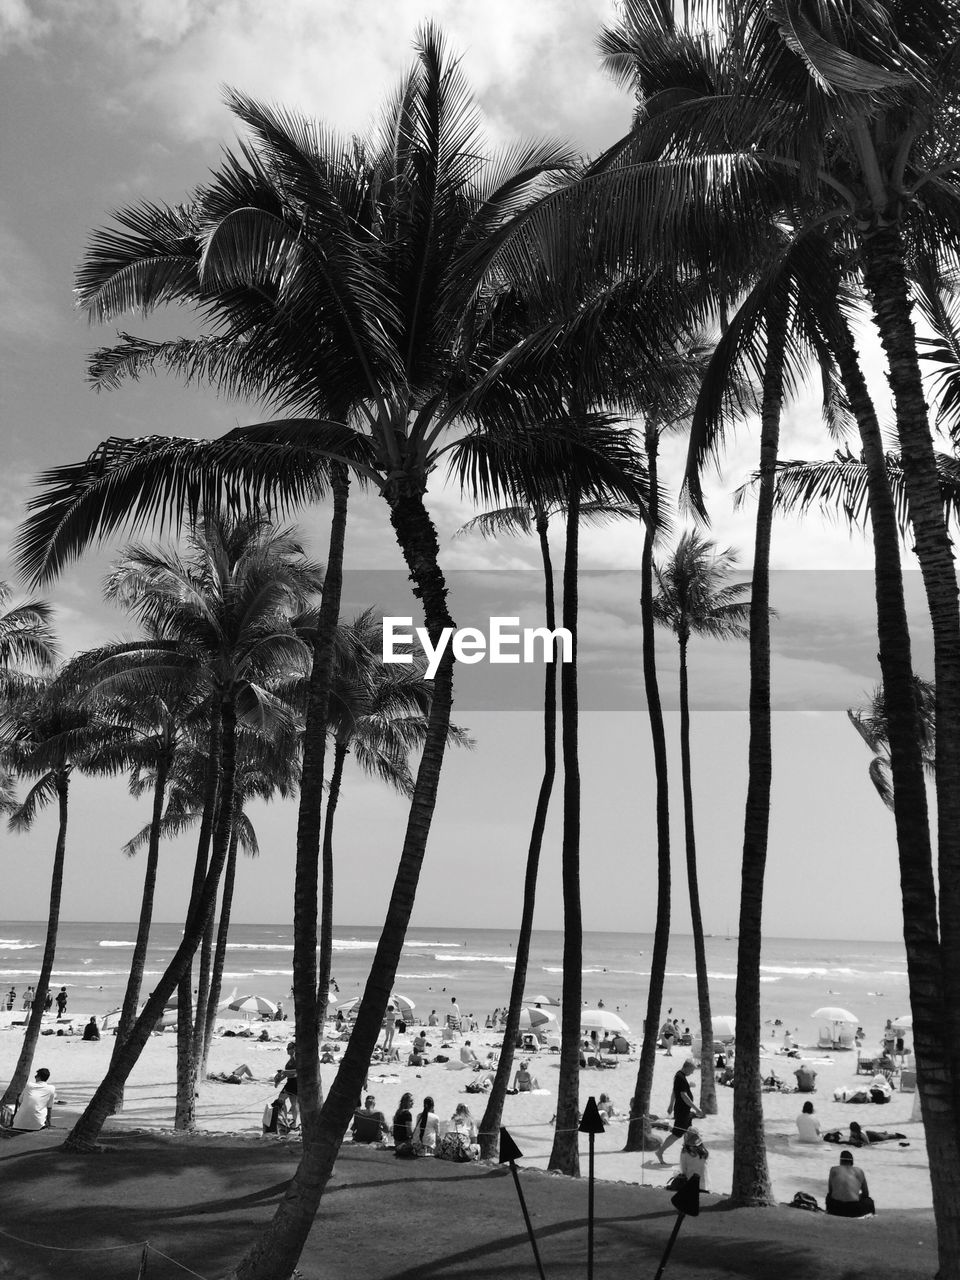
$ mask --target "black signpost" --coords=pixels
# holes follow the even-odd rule
[[[593,1280],[594,1270],[594,1206],[595,1172],[594,1161],[596,1133],[603,1133],[605,1127],[594,1097],[590,1096],[587,1100],[579,1126],[579,1132],[587,1134],[589,1143],[588,1168],[588,1228],[587,1251],[587,1280]]]
[[[699,1199],[699,1187],[700,1179],[698,1174],[693,1174],[671,1199],[671,1203],[678,1211],[678,1215],[654,1279],[661,1280],[667,1263],[685,1216],[697,1216],[700,1210]]]
[[[523,1194],[515,1161],[523,1155],[506,1129],[502,1127],[500,1133],[499,1163],[508,1163],[514,1181],[526,1227],[536,1263],[540,1280],[546,1280],[533,1229]]]

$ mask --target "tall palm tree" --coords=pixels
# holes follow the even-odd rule
[[[12,831],[29,831],[41,810],[54,803],[58,811],[58,827],[53,862],[44,948],[34,999],[15,1069],[0,1101],[1,1106],[15,1101],[28,1081],[41,1026],[56,951],[68,826],[70,785],[73,774],[117,772],[116,755],[107,750],[122,744],[128,735],[80,701],[77,676],[69,664],[56,673],[31,678],[30,687],[22,687],[3,710],[0,732],[0,761],[21,776],[36,779],[8,822]]]
[[[690,744],[690,715],[688,673],[688,648],[691,636],[698,635],[720,640],[746,637],[749,603],[742,598],[748,589],[745,583],[729,583],[729,576],[736,569],[737,555],[731,548],[718,552],[715,545],[695,532],[685,532],[663,564],[653,566],[658,590],[652,606],[656,621],[674,630],[679,650],[680,741],[686,862],[695,957],[701,1038],[701,1081],[700,1108],[707,1114],[717,1114],[715,1074],[713,1070],[713,1037],[706,954],[698,879]]]
[[[120,232],[105,233],[91,254],[81,283],[84,299],[104,316],[128,305],[198,297],[212,315],[255,282],[249,293],[265,299],[283,298],[282,321],[258,331],[253,352],[276,358],[277,384],[294,368],[303,376],[299,391],[277,390],[277,398],[315,415],[249,432],[234,443],[254,454],[258,441],[284,439],[302,446],[291,486],[304,484],[303,456],[345,455],[382,491],[434,640],[449,620],[435,534],[423,501],[427,477],[446,447],[440,437],[452,423],[464,420],[462,396],[450,394],[451,377],[462,373],[460,327],[504,227],[522,219],[546,172],[567,162],[559,148],[521,147],[498,164],[487,163],[464,81],[434,29],[421,37],[418,62],[388,113],[387,126],[368,143],[356,148],[289,116],[269,111],[235,94],[230,102],[255,136],[242,158],[232,157],[197,198],[203,221],[198,232],[184,227],[175,210],[131,210]],[[351,1044],[320,1118],[306,1055],[316,1049],[298,1044],[298,1069],[304,1093],[305,1159],[267,1237],[240,1270],[248,1278],[265,1270],[294,1262],[335,1158],[390,993],[433,810],[450,713],[450,659],[437,672],[430,722],[394,893]],[[298,890],[295,983],[298,1017],[316,1003],[316,970],[305,898]],[[92,527],[129,511],[130,488],[92,512]],[[67,540],[75,552],[90,535],[78,522]],[[224,374],[224,385],[241,381],[235,365]],[[259,471],[264,485],[276,478],[265,466]],[[162,508],[172,496],[168,489],[152,508]]]
[[[521,917],[514,952],[514,965],[501,1051],[479,1130],[480,1158],[491,1159],[496,1156],[505,1097],[512,1071],[520,1023],[532,935],[540,856],[556,771],[557,689],[557,645],[554,641],[552,659],[544,667],[543,726],[543,766],[525,862]],[[535,532],[538,541],[544,584],[544,623],[549,634],[557,630],[554,575],[549,539],[549,520],[558,512],[541,505],[531,506],[518,504],[485,512],[470,520],[459,532],[476,531],[487,537],[498,538],[506,534],[528,536]],[[599,502],[581,503],[580,517],[583,522],[603,523],[616,518],[634,519],[637,511],[631,506]]]

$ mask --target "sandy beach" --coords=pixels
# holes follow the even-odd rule
[[[855,1075],[856,1053],[808,1049],[802,1058],[818,1071],[815,1094],[771,1092],[763,1095],[769,1168],[777,1199],[785,1203],[800,1189],[823,1199],[827,1170],[836,1160],[837,1146],[802,1144],[797,1140],[795,1118],[805,1100],[812,1100],[824,1131],[858,1121],[864,1128],[901,1131],[908,1146],[895,1141],[860,1150],[856,1159],[868,1176],[872,1196],[881,1209],[929,1209],[932,1201],[922,1124],[912,1119],[914,1092],[894,1092],[890,1103],[854,1105],[833,1100],[835,1088],[865,1083],[868,1077]],[[210,1072],[226,1071],[246,1062],[256,1079],[237,1086],[207,1080],[201,1084],[196,1123],[200,1132],[260,1139],[264,1105],[277,1095],[271,1079],[285,1060],[291,1023],[254,1024],[258,1034],[265,1025],[272,1039],[268,1042],[218,1035],[210,1051]],[[150,1040],[128,1083],[124,1113],[107,1122],[105,1138],[133,1129],[173,1130],[176,1035],[168,1030]],[[464,1092],[472,1072],[436,1062],[423,1067],[374,1063],[367,1082],[381,1109],[390,1119],[403,1091],[411,1091],[418,1107],[424,1095],[433,1096],[439,1119],[450,1118],[457,1104],[465,1101],[479,1122],[485,1097]],[[33,1067],[47,1066],[58,1093],[55,1124],[62,1129],[83,1106],[105,1072],[113,1042],[108,1035],[98,1042],[85,1042],[78,1036],[42,1036]],[[542,1051],[528,1058],[541,1091],[507,1097],[503,1120],[523,1153],[523,1165],[545,1170],[551,1147],[558,1078],[558,1054]],[[654,1154],[623,1153],[625,1119],[615,1119],[596,1140],[596,1176],[605,1180],[662,1187],[676,1167],[678,1145],[666,1153],[672,1167],[661,1167]],[[733,1129],[731,1088],[718,1087],[718,1114],[697,1122],[709,1152],[709,1190],[728,1194],[731,1185]],[[607,1092],[621,1116],[626,1117],[636,1078],[637,1057],[633,1054],[620,1059],[617,1069],[581,1071],[581,1102]],[[672,1057],[658,1051],[652,1110],[665,1117],[674,1075],[687,1051],[675,1047]],[[0,1073],[9,1079],[20,1043],[19,1027],[0,1028]],[[764,1056],[764,1066],[791,1085],[798,1060],[773,1052]],[[481,1060],[500,1039],[490,1031],[468,1036]],[[321,1068],[325,1086],[332,1080],[336,1067]],[[435,1054],[441,1047],[432,1028],[427,1032]],[[398,1043],[405,1064],[409,1035]],[[693,1075],[694,1096],[699,1098],[699,1074]],[[445,1051],[456,1060],[460,1044]],[[243,1022],[220,1025],[243,1029]]]

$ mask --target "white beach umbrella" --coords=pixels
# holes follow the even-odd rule
[[[849,1011],[840,1007],[820,1007],[811,1014],[811,1018],[834,1023],[859,1025],[859,1018]]]
[[[542,994],[527,998],[524,1002],[527,1005],[555,1006],[559,1007],[561,1001]]]
[[[901,1030],[911,1030],[913,1022],[912,1014],[905,1014],[893,1019],[891,1024],[894,1029]]]
[[[266,1015],[273,1017],[277,1011],[277,1005],[268,999],[254,994],[243,996],[238,996],[228,1004],[228,1008],[244,1014]]]
[[[582,1009],[580,1015],[580,1028],[586,1030],[593,1030],[625,1033],[629,1032],[629,1027],[620,1016],[606,1009]]]
[[[713,1034],[715,1039],[725,1040],[726,1039],[734,1039],[736,1034],[736,1027],[734,1015],[716,1015],[711,1018]]]
[[[387,1005],[391,1004],[403,1014],[410,1014],[415,1008],[415,1002],[403,995],[395,994],[390,997]],[[361,997],[354,997],[337,1005],[339,1012],[348,1013],[359,1007]]]

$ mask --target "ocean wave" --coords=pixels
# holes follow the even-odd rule
[[[263,943],[234,943],[228,942],[227,949],[238,950],[281,951],[292,952],[294,948],[292,944]]]
[[[415,941],[407,940],[403,943],[405,948],[433,948],[437,947],[452,948],[457,948],[463,945],[462,943],[432,941],[428,942],[424,941]]]
[[[333,950],[338,951],[373,950],[378,946],[378,941],[372,941],[350,939],[346,940],[334,938],[332,944]]]
[[[412,972],[405,972],[397,971],[396,979],[405,981],[417,979],[454,979],[463,975],[456,975],[452,973],[438,972],[426,972],[422,973]]]
[[[515,957],[482,954],[476,955],[467,954],[463,955],[437,955],[433,958],[445,962],[454,962],[473,963],[482,962],[500,964],[508,964],[512,966],[515,962]]]
[[[101,947],[126,947],[131,948],[135,946],[135,942],[119,940],[100,940],[98,944]]]
[[[35,949],[39,947],[40,943],[23,943],[13,940],[0,940],[0,949],[4,950],[13,951],[31,949]]]

